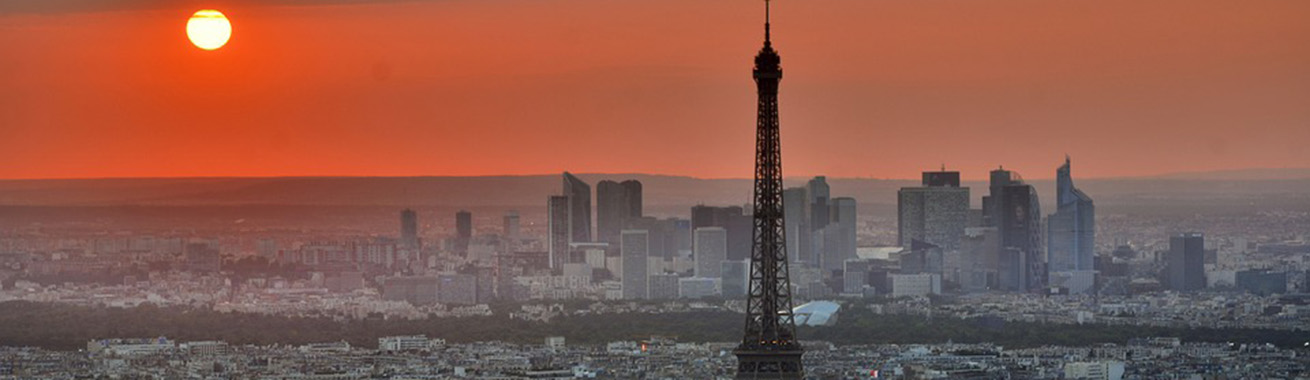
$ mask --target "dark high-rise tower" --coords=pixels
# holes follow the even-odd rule
[[[988,227],[998,227],[1001,237],[1002,250],[998,265],[999,287],[1004,290],[1024,292],[1044,287],[1047,282],[1047,272],[1042,255],[1041,222],[1040,204],[1037,192],[1033,186],[1024,182],[1018,173],[1002,169],[991,171],[990,195],[983,197],[984,221]]]
[[[591,187],[571,173],[563,172],[563,195],[568,198],[568,207],[569,243],[592,241],[591,196]]]
[[[418,228],[417,215],[415,211],[411,209],[406,209],[401,212],[401,241],[402,245],[408,248],[417,248],[419,243],[418,236]]]
[[[621,183],[608,180],[597,182],[596,190],[597,230],[597,241],[609,243],[613,245],[619,244],[620,234],[630,220],[642,217],[642,186],[640,182],[635,180],[628,180]]]
[[[472,233],[472,216],[469,211],[461,210],[456,213],[456,226],[455,251],[462,256],[467,256],[469,246],[471,241]]]
[[[569,221],[570,207],[570,200],[568,196],[548,196],[547,216],[548,236],[547,242],[549,267],[557,271],[561,269],[569,252],[569,247],[571,230]]]
[[[765,44],[756,57],[753,73],[758,93],[757,138],[754,190],[754,234],[748,287],[746,317],[743,340],[735,351],[738,361],[737,379],[803,379],[802,357],[803,349],[796,337],[784,233],[784,216],[778,109],[778,85],[782,76],[779,54],[772,48],[769,33],[768,4],[766,0]]]
[[[1168,288],[1179,292],[1200,290],[1205,288],[1204,249],[1204,234],[1194,232],[1170,236],[1170,249],[1167,256],[1167,276]]]

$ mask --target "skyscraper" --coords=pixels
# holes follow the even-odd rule
[[[417,248],[419,244],[418,235],[418,228],[417,213],[411,209],[406,209],[401,212],[400,218],[401,222],[401,228],[400,239],[402,246],[409,248]]]
[[[816,231],[823,229],[831,221],[830,212],[830,188],[826,181],[826,176],[816,176],[807,182],[806,192],[808,199],[808,208],[811,214],[809,218],[811,230]]]
[[[589,185],[568,172],[563,172],[563,194],[568,198],[568,208],[569,242],[592,242],[591,208],[591,190]]]
[[[857,224],[856,212],[857,204],[855,199],[847,197],[839,197],[830,200],[830,222],[820,231],[823,238],[823,255],[820,259],[821,263],[820,267],[828,274],[841,270],[844,266],[845,260],[856,258],[856,234]]]
[[[1065,163],[1057,169],[1057,211],[1048,218],[1048,233],[1047,237],[1048,263],[1050,272],[1075,271],[1094,271],[1095,210],[1093,200],[1079,189],[1075,188],[1071,176],[1070,161],[1067,156]]]
[[[1041,248],[1041,218],[1039,198],[1035,189],[1030,185],[1025,183],[1016,173],[1002,169],[998,169],[991,172],[990,194],[983,198],[984,212],[984,220],[991,226],[996,226],[1000,234],[1001,244],[998,273],[998,285],[1003,290],[1024,292],[1045,286],[1047,276]]]
[[[721,263],[727,259],[727,230],[721,227],[703,227],[694,230],[694,259],[695,267],[694,272],[696,277],[713,278],[719,278],[721,271]]]
[[[520,217],[518,211],[514,210],[509,210],[503,217],[503,233],[505,237],[510,240],[520,239]]]
[[[510,254],[518,250],[521,243],[520,228],[520,218],[519,213],[515,210],[508,210],[503,217],[503,231],[502,243],[500,251],[503,254]]]
[[[960,255],[962,263],[962,272],[960,276],[960,284],[965,291],[976,292],[999,288],[999,261],[1001,257],[1001,246],[999,229],[993,227],[973,227],[965,229],[964,236],[961,242]]]
[[[642,218],[642,184],[635,180],[628,180],[621,183],[608,180],[597,182],[596,196],[597,200],[597,233],[598,241],[614,244],[618,244],[620,232],[631,218]]]
[[[727,256],[729,260],[747,260],[750,255],[752,240],[752,229],[753,222],[752,217],[744,213],[743,208],[738,206],[718,207],[699,205],[692,208],[691,230],[706,227],[722,227],[727,231],[728,247]]]
[[[671,260],[678,256],[679,250],[684,249],[691,250],[690,240],[691,234],[689,230],[683,231],[678,224],[687,224],[685,219],[670,218],[662,219],[651,217],[629,218],[624,229],[643,230],[648,232],[648,256],[666,260]],[[686,237],[680,237],[679,233],[685,233]]]
[[[456,226],[455,251],[462,256],[467,256],[468,250],[472,235],[472,217],[470,212],[465,210],[461,210],[456,213]]]
[[[958,250],[968,219],[970,196],[970,190],[966,187],[960,187],[959,172],[938,171],[940,172],[923,172],[922,187],[903,187],[898,192],[898,245],[909,248],[912,241],[916,239],[936,245],[948,251]]]
[[[620,249],[622,273],[622,291],[623,299],[645,299],[648,294],[648,263],[649,233],[644,230],[622,230],[620,238]]]
[[[778,87],[782,74],[779,54],[772,48],[769,36],[768,5],[766,0],[765,43],[756,58],[753,76],[757,85],[758,101],[753,214],[754,244],[752,249],[746,310],[746,320],[742,342],[734,352],[738,359],[737,379],[803,379],[804,375],[801,358],[804,351],[796,336],[784,232],[783,195],[778,110]]]
[[[678,275],[670,273],[649,274],[647,284],[647,299],[674,299],[679,297],[678,287],[679,279]]]
[[[809,252],[811,247],[810,240],[811,236],[808,217],[808,200],[806,188],[802,187],[786,188],[783,195],[784,211],[785,238],[787,245],[787,252],[793,262],[804,262],[813,265],[817,265],[817,260],[810,258]]]
[[[730,260],[721,262],[720,271],[720,287],[722,296],[729,299],[745,297],[747,294],[747,287],[749,283],[750,262],[744,261],[735,261]]]
[[[548,237],[547,242],[549,267],[558,271],[568,256],[571,233],[569,221],[569,196],[549,196],[548,201],[547,217]]]
[[[1206,287],[1204,264],[1205,251],[1204,246],[1204,234],[1192,232],[1175,235],[1170,238],[1170,249],[1167,256],[1167,280],[1169,289],[1182,292],[1200,290]]]

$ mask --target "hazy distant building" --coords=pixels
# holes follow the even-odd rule
[[[901,274],[915,274],[928,273],[943,274],[944,258],[943,250],[939,247],[930,243],[917,240],[912,240],[911,247],[902,251],[898,259]]]
[[[664,300],[671,299],[679,298],[679,275],[670,273],[649,274],[648,283],[648,299]]]
[[[417,213],[411,209],[406,209],[401,212],[400,219],[401,220],[400,243],[407,248],[416,248],[419,246]]]
[[[1170,237],[1170,249],[1167,255],[1167,280],[1169,289],[1177,291],[1193,291],[1205,288],[1206,284],[1204,266],[1204,235],[1200,233],[1184,233]]]
[[[569,226],[569,198],[565,196],[549,196],[548,201],[547,216],[548,234],[547,238],[548,252],[548,264],[551,269],[558,269],[564,263],[569,251],[570,235],[571,231]]]
[[[720,280],[722,296],[727,299],[740,299],[746,297],[747,287],[749,280],[749,261],[738,261],[731,260],[721,262]]]
[[[999,289],[1022,292],[1042,287],[1046,284],[1047,273],[1043,257],[1040,203],[1038,195],[1034,187],[1024,182],[1017,174],[1000,168],[991,172],[990,195],[983,197],[984,221],[989,225],[997,228],[1001,238],[1001,250],[998,265]]]
[[[919,240],[939,246],[946,250],[958,250],[968,220],[970,196],[970,190],[966,187],[960,187],[959,172],[938,171],[940,172],[923,172],[922,187],[903,187],[898,192],[898,245],[908,248],[913,240]]]
[[[222,262],[219,250],[209,244],[203,243],[190,243],[185,246],[185,267],[186,271],[198,273],[211,273],[220,271]]]
[[[1064,165],[1057,169],[1057,211],[1048,218],[1048,233],[1047,238],[1048,264],[1050,272],[1077,271],[1094,271],[1095,215],[1095,209],[1092,199],[1074,186],[1071,176],[1070,161],[1067,156]]]
[[[390,301],[404,301],[414,305],[430,305],[438,302],[439,286],[439,281],[437,277],[422,276],[418,277],[390,277],[382,280],[382,299]]]
[[[520,223],[520,216],[517,210],[509,210],[503,217],[503,233],[505,238],[513,240],[521,238]]]
[[[690,223],[684,219],[672,218],[660,219],[652,217],[630,218],[624,229],[648,231],[649,237],[649,243],[648,256],[668,261],[680,256],[681,251],[685,250],[687,255],[691,254],[692,249]]]
[[[1061,289],[1070,294],[1085,294],[1094,290],[1095,283],[1097,272],[1093,270],[1071,270],[1069,271],[1050,271],[1048,280],[1050,287]]]
[[[823,266],[823,260],[825,256],[825,244],[827,240],[824,236],[824,228],[831,222],[830,188],[824,176],[816,176],[806,183],[806,211],[808,211],[806,223],[810,229],[806,232],[808,236],[808,248],[802,248],[808,253],[806,262],[815,268]]]
[[[892,288],[891,295],[893,298],[906,297],[917,297],[941,293],[941,277],[939,274],[927,273],[919,274],[894,274],[889,276]]]
[[[478,283],[476,275],[464,274],[444,274],[438,276],[438,302],[443,304],[454,305],[472,305],[478,303]]]
[[[570,242],[592,242],[591,207],[591,189],[589,185],[568,172],[563,172],[563,192],[568,200],[568,222],[570,234]]]
[[[1235,286],[1240,289],[1259,295],[1264,296],[1287,293],[1289,276],[1287,272],[1273,272],[1262,270],[1244,270],[1235,273]]]
[[[855,199],[847,197],[842,197],[828,200],[830,210],[827,214],[830,219],[825,227],[819,230],[817,235],[822,241],[822,249],[817,251],[820,255],[819,267],[827,274],[842,270],[845,260],[856,258],[856,234],[857,224],[856,212],[857,205]]]
[[[808,200],[806,188],[802,187],[784,189],[783,195],[784,215],[784,227],[787,255],[795,262],[818,263],[810,255],[811,244],[810,240],[811,236],[808,217]]]
[[[598,182],[596,187],[597,229],[598,241],[614,244],[618,244],[621,231],[627,224],[629,219],[643,217],[642,200],[642,184],[635,180],[628,180],[621,183],[613,181],[606,180]]]
[[[472,238],[472,214],[468,211],[462,210],[457,212],[455,216],[456,225],[455,248],[455,252],[463,256],[467,256],[470,242]]]
[[[829,202],[830,198],[830,188],[826,181],[826,177],[822,176],[816,176],[807,182],[806,194],[808,199],[810,214],[810,226],[812,231],[817,231],[822,229],[827,226],[831,219]]]
[[[727,256],[729,260],[745,260],[749,259],[752,246],[753,222],[752,216],[745,213],[742,207],[735,206],[721,207],[700,205],[692,207],[691,230],[706,227],[721,227],[725,229],[727,234],[728,246]]]
[[[960,172],[945,171],[943,165],[943,170],[934,172],[923,172],[921,176],[921,182],[923,187],[946,187],[957,188],[961,187],[960,176]]]
[[[682,278],[678,279],[678,294],[680,298],[697,299],[711,297],[715,296],[718,292],[718,284],[719,278],[690,277],[688,278]]]
[[[696,277],[711,278],[719,278],[721,271],[721,262],[727,259],[727,230],[721,227],[704,227],[694,230],[694,273]]]
[[[622,259],[622,289],[623,299],[645,299],[648,294],[648,264],[649,232],[644,230],[622,230],[620,238],[620,252]]]

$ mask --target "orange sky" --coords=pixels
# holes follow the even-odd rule
[[[751,176],[755,103],[749,63],[762,41],[762,8],[756,1],[428,0],[319,5],[313,0],[265,2],[125,1],[122,9],[78,8],[78,0],[50,0],[51,9],[4,0],[0,14],[0,178],[167,176],[382,175],[475,175],[574,172],[640,172],[715,177]],[[1077,177],[1101,177],[1240,168],[1310,167],[1310,0],[1272,0],[781,0],[774,2],[774,39],[785,65],[780,100],[785,174],[909,178],[943,163],[975,179],[999,164],[1031,178],[1050,178],[1066,152],[1074,157]],[[191,46],[184,33],[187,17],[202,6],[218,8],[230,17],[235,32],[227,47],[209,53]]]

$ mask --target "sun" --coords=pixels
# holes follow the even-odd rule
[[[203,9],[194,13],[186,24],[187,36],[194,45],[205,50],[214,50],[226,45],[231,35],[231,25],[226,16],[217,10],[209,9]]]

